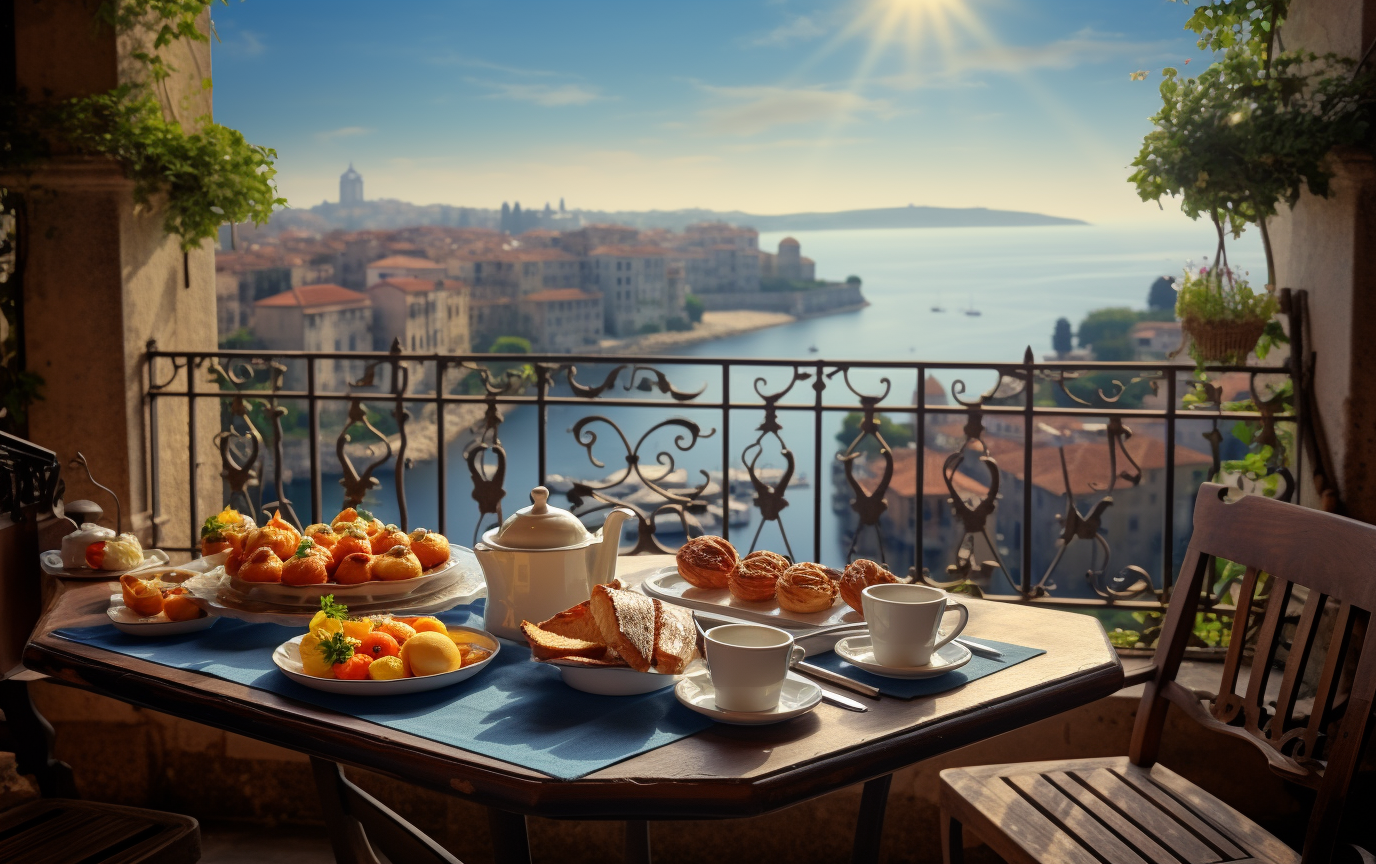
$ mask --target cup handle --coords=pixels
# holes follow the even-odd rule
[[[958,610],[961,619],[959,625],[951,629],[933,645],[933,651],[937,650],[954,640],[963,630],[968,623],[968,609],[961,603],[949,600],[945,611]]]
[[[806,655],[806,649],[799,645],[794,644],[790,650],[789,660],[788,665],[790,669],[795,665],[805,659]]]

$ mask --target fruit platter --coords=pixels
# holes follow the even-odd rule
[[[501,649],[495,636],[476,628],[448,625],[433,616],[400,617],[387,614],[351,616],[348,607],[327,596],[320,598],[320,607],[303,633],[276,647],[272,660],[283,673],[296,682],[320,691],[357,695],[395,695],[439,689],[470,678],[486,667]]]

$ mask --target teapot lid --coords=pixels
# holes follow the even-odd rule
[[[570,511],[548,505],[549,490],[543,486],[537,486],[531,491],[532,504],[517,511],[506,519],[496,533],[493,539],[497,545],[508,548],[523,549],[550,549],[580,545],[586,542],[590,534],[583,524]]]

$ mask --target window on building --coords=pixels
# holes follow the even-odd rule
[[[342,343],[341,339],[337,338],[334,341],[334,350],[338,351],[342,350]]]
[[[349,350],[352,351],[356,350],[356,334],[349,334]]]

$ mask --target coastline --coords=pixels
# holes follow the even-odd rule
[[[796,322],[798,317],[785,313],[749,310],[704,311],[703,320],[691,331],[669,331],[632,337],[625,339],[608,339],[598,343],[601,353],[612,355],[643,354],[659,353],[666,349],[720,339],[754,331]]]

